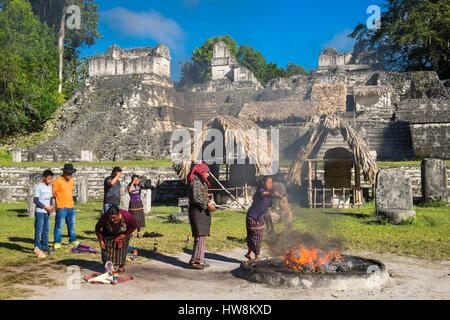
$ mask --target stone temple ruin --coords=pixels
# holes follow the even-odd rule
[[[214,56],[211,64],[212,80],[207,83],[195,84],[185,88],[176,88],[170,77],[170,53],[167,47],[159,45],[154,48],[124,49],[112,45],[104,55],[94,56],[89,62],[89,80],[86,87],[69,100],[48,124],[52,136],[47,141],[36,147],[22,151],[22,160],[48,161],[113,160],[162,158],[169,155],[171,131],[184,126],[192,129],[194,120],[206,121],[219,114],[250,119],[262,128],[277,127],[280,131],[280,151],[283,158],[292,159],[305,134],[317,121],[319,114],[336,114],[358,131],[367,143],[373,155],[379,160],[401,160],[429,157],[450,159],[450,95],[448,82],[440,81],[435,72],[403,72],[375,70],[354,60],[351,54],[339,54],[335,49],[326,49],[320,56],[318,69],[309,74],[271,80],[264,88],[249,70],[236,63],[223,43],[219,42],[214,47]],[[317,159],[323,158],[328,150],[349,147],[340,135],[330,135],[317,152]]]
[[[122,49],[116,45],[112,45],[105,54],[96,56],[89,60],[89,77],[104,76],[117,76],[124,75],[147,74],[154,74],[170,78],[170,51],[166,46],[160,45],[154,48],[144,48]]]
[[[219,80],[228,79],[233,82],[250,82],[260,87],[261,86],[258,80],[254,75],[249,69],[239,65],[231,55],[229,50],[223,42],[219,41],[220,42],[215,43],[213,51],[213,58],[211,62],[212,80],[215,81]]]
[[[343,53],[338,53],[336,49],[332,48],[325,48],[322,52],[319,57],[318,68],[319,71],[327,71],[331,69],[336,69],[352,71],[353,70],[364,70],[370,69],[370,66],[365,64],[359,63],[356,62],[353,56],[353,53],[349,52]]]

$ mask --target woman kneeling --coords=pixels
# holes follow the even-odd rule
[[[120,209],[116,206],[112,206],[105,214],[101,216],[95,227],[97,237],[101,247],[102,261],[104,265],[110,260],[113,264],[115,269],[122,273],[125,271],[125,265],[130,236],[137,229],[137,221],[128,211]]]

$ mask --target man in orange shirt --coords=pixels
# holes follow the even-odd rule
[[[74,183],[73,174],[77,171],[72,164],[65,164],[63,169],[63,174],[56,179],[53,183],[53,193],[56,204],[56,214],[54,232],[54,250],[61,248],[62,234],[62,229],[67,222],[69,237],[69,241],[73,246],[77,246],[79,244],[75,232],[75,215],[73,191],[74,189]]]

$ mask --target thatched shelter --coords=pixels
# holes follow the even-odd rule
[[[208,143],[208,136],[211,128],[218,130],[222,133],[224,150],[223,155],[223,159],[217,159],[220,164],[224,164],[239,157],[241,159],[245,159],[247,164],[242,164],[242,166],[249,165],[254,166],[254,173],[256,176],[267,175],[271,175],[273,162],[272,155],[272,145],[270,141],[270,137],[266,137],[267,141],[260,135],[256,135],[253,133],[263,130],[251,121],[226,115],[219,115],[206,123],[200,132],[196,134],[194,138],[187,142],[192,146],[190,154],[183,154],[173,160],[174,168],[178,174],[181,180],[185,180],[190,172],[192,164],[199,158],[198,153],[202,152]],[[235,166],[241,166],[237,162]],[[229,146],[233,146],[231,151]]]
[[[308,195],[310,202],[310,207],[316,200],[312,193],[316,191],[312,184],[312,163],[318,160],[311,159],[313,150],[320,146],[328,135],[336,132],[340,133],[348,145],[353,157],[355,182],[354,199],[355,204],[360,204],[362,200],[360,175],[363,174],[365,181],[372,183],[374,182],[377,170],[377,165],[371,154],[367,144],[357,131],[355,130],[342,119],[336,116],[328,115],[322,117],[317,125],[308,131],[307,135],[307,143],[302,146],[299,151],[296,159],[292,164],[288,176],[288,181],[293,184],[302,185],[302,175],[305,164],[309,167],[307,168],[308,190]],[[323,187],[322,191],[324,200],[321,205],[325,206],[325,193],[326,191]],[[333,188],[333,197],[335,190]],[[311,201],[314,197],[314,202]]]
[[[296,123],[309,121],[309,119],[318,113],[319,104],[313,101],[305,100],[306,101],[298,100],[279,100],[277,101],[256,101],[245,104],[238,115],[239,118],[248,120],[263,125],[270,125]]]

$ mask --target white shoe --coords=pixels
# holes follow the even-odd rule
[[[47,256],[44,252],[37,247],[35,247],[34,252],[38,258],[46,258]]]

